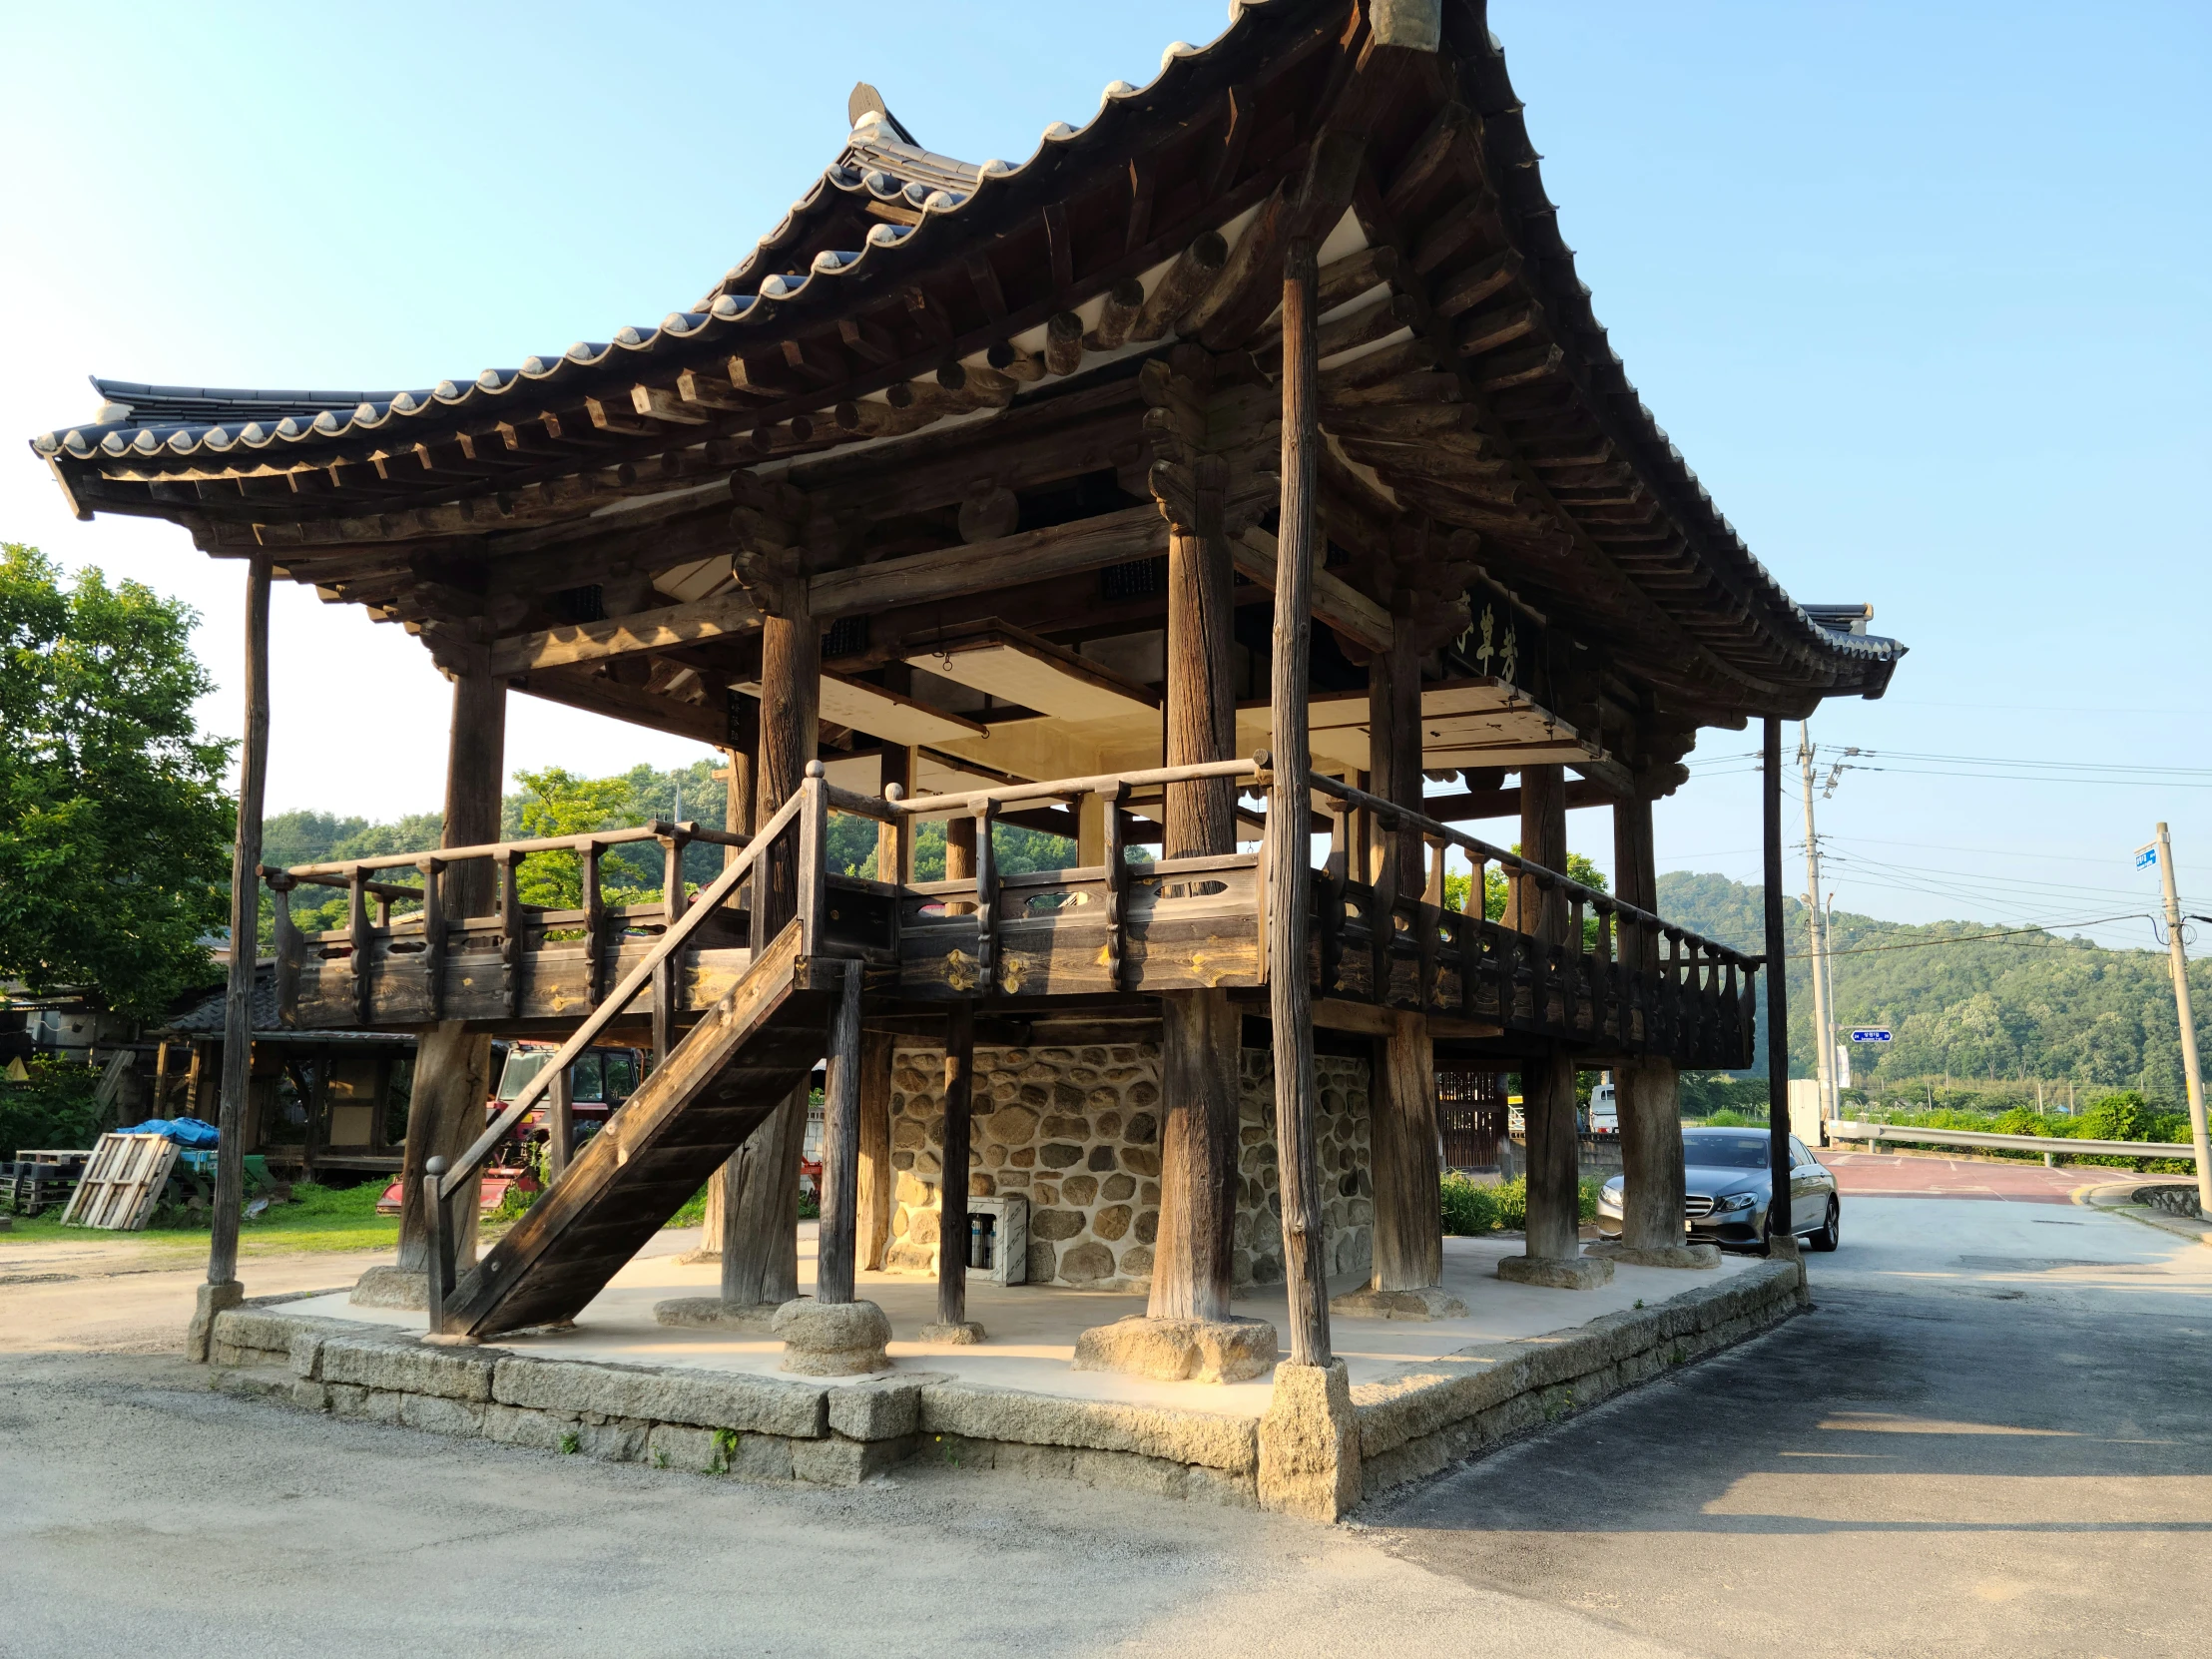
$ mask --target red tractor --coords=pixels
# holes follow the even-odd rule
[[[631,1047],[593,1047],[570,1066],[573,1136],[571,1154],[604,1126],[611,1114],[635,1091],[645,1068],[643,1052]],[[480,1209],[486,1214],[497,1211],[512,1192],[533,1193],[542,1189],[540,1149],[549,1136],[549,1109],[543,1104],[533,1107],[494,1151],[480,1181]],[[506,1045],[497,1088],[484,1107],[488,1126],[544,1068],[559,1049],[556,1042],[517,1041]],[[378,1213],[395,1214],[400,1210],[401,1182],[395,1178],[377,1205]]]

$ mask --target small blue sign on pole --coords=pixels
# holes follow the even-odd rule
[[[2155,866],[2158,861],[2158,846],[2153,842],[2136,849],[2134,860],[2135,867],[2139,870]]]
[[[1892,1033],[1888,1028],[1865,1028],[1853,1030],[1850,1034],[1850,1040],[1855,1043],[1888,1043],[1893,1040]]]

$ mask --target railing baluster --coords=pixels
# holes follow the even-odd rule
[[[678,953],[672,952],[661,959],[653,979],[654,995],[651,1026],[655,1068],[664,1063],[675,1042],[674,1025],[681,975]],[[659,837],[664,856],[663,904],[664,928],[672,930],[685,911],[686,901],[682,868],[686,838],[680,831]]]
[[[1104,794],[1104,832],[1103,849],[1106,888],[1107,950],[1107,976],[1109,989],[1118,992],[1125,988],[1126,909],[1129,875],[1124,836],[1123,809],[1129,787],[1122,783]]]
[[[429,1018],[433,1021],[442,1019],[445,999],[445,969],[448,950],[448,919],[439,880],[446,861],[438,858],[423,858],[418,863],[424,894],[424,949],[422,953]]]
[[[510,1019],[519,1019],[523,1000],[525,966],[523,909],[519,893],[519,869],[524,854],[509,849],[498,860],[499,897],[501,921],[501,952],[506,1016]]]
[[[582,837],[576,844],[580,867],[586,970],[587,1000],[595,1006],[604,999],[606,984],[606,955],[610,942],[607,933],[607,917],[602,886],[602,845],[596,838]]]
[[[357,864],[350,872],[348,880],[348,928],[351,968],[356,1020],[365,1027],[371,1020],[372,994],[369,957],[371,935],[366,906],[367,871]]]
[[[803,923],[802,955],[825,954],[824,928],[827,897],[826,841],[828,803],[825,765],[819,760],[808,761],[801,793],[804,803],[798,818],[798,851],[795,885],[796,910]]]
[[[263,872],[273,896],[274,920],[274,941],[276,957],[276,993],[280,1024],[288,1029],[296,1024],[298,984],[303,962],[303,939],[291,916],[290,895],[296,881],[285,872],[263,866]],[[166,1043],[160,1051],[160,1058],[166,1061]]]
[[[977,926],[978,989],[987,993],[995,988],[998,968],[996,947],[998,886],[992,831],[998,809],[996,802],[985,796],[975,809],[975,883]]]

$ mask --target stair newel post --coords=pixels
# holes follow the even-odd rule
[[[454,1244],[442,1187],[448,1164],[442,1156],[432,1156],[424,1165],[423,1204],[426,1235],[427,1329],[432,1335],[445,1331],[445,1304],[454,1287]]]
[[[669,951],[655,968],[651,1026],[655,1068],[664,1064],[675,1043],[674,1020],[682,978],[679,967],[682,951]],[[663,911],[665,929],[673,930],[687,907],[683,873],[683,857],[687,839],[680,830],[658,837],[664,853]]]
[[[857,1253],[857,1217],[862,963],[850,959],[842,964],[841,980],[830,1025],[825,1098],[822,1190],[816,1301],[825,1305],[853,1301]]]
[[[826,768],[818,758],[807,761],[802,789],[805,796],[798,823],[799,846],[797,880],[798,911],[803,926],[801,953],[809,956],[821,953],[823,946],[823,925],[827,915],[827,875],[826,862],[827,795]]]
[[[570,1065],[557,1066],[547,1091],[546,1119],[548,1132],[546,1166],[548,1180],[557,1180],[567,1167],[574,1136],[573,1119],[573,1079]]]

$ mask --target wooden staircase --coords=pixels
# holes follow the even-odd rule
[[[444,1297],[442,1330],[479,1338],[572,1320],[695,1193],[765,1118],[807,1078],[823,1055],[830,1016],[844,966],[802,955],[806,929],[795,920],[606,1124],[519,1223]]]

